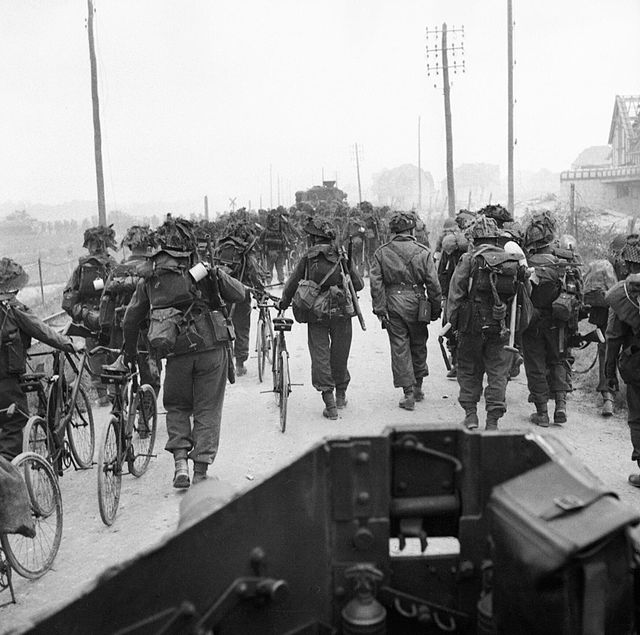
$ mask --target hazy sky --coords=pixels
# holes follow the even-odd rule
[[[237,196],[239,204],[270,204],[269,166],[273,169],[273,205],[280,175],[281,202],[289,204],[292,193],[320,182],[323,172],[350,190],[350,201],[357,198],[353,143],[362,147],[361,173],[365,192],[373,173],[404,163],[417,163],[417,117],[422,117],[422,165],[438,181],[444,176],[445,160],[442,87],[426,74],[426,26],[464,26],[466,73],[453,75],[452,101],[455,165],[465,162],[499,163],[504,175],[506,162],[506,0],[95,0],[107,209],[148,201],[198,200],[207,193],[213,209],[227,208],[228,197]],[[0,0],[0,201],[55,203],[96,197],[89,64],[85,0]],[[514,0],[516,170],[566,169],[585,146],[606,144],[615,94],[640,94],[640,0]]]

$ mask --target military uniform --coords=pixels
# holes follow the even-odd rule
[[[349,291],[344,288],[339,252],[336,246],[329,241],[335,239],[335,232],[327,221],[321,218],[317,218],[306,223],[305,231],[315,236],[317,241],[324,241],[314,245],[304,254],[285,284],[280,303],[280,308],[285,309],[289,306],[296,292],[299,282],[304,279],[311,280],[321,285],[321,292],[330,296],[330,315],[310,318],[308,324],[308,344],[311,360],[312,383],[315,389],[321,392],[325,406],[322,415],[333,420],[338,417],[337,408],[346,407],[346,391],[350,382],[350,375],[348,369],[348,360],[352,337],[352,315],[348,315],[346,294]],[[364,285],[363,280],[352,265],[349,271],[355,291],[361,290]]]
[[[632,308],[631,311],[635,322],[629,321],[629,315],[623,315],[612,308],[609,313],[609,318],[606,333],[606,355],[605,372],[607,379],[607,389],[614,394],[618,389],[618,383],[617,372],[619,368],[619,356],[622,350],[628,362],[634,363],[622,378],[626,381],[628,413],[627,417],[632,447],[631,461],[636,461],[640,467],[640,365],[638,361],[638,350],[640,346],[640,321]],[[625,284],[627,296],[637,306],[640,301],[640,274],[631,274]],[[629,482],[636,487],[640,487],[640,475],[632,474],[629,478]],[[635,350],[635,357],[626,355]],[[620,366],[621,376],[624,370]]]
[[[33,338],[60,350],[72,353],[75,349],[71,339],[56,332],[31,313],[28,308],[15,298],[15,291],[26,284],[27,277],[20,266],[7,258],[0,260],[0,409],[4,409],[15,403],[17,407],[13,415],[0,414],[0,454],[10,461],[22,451],[23,443],[23,429],[28,419],[19,411],[28,412],[27,398],[20,387],[20,378],[26,371],[26,357]]]
[[[189,478],[186,461],[187,456],[195,462],[194,482],[203,478],[207,467],[214,461],[218,447],[223,403],[227,379],[229,357],[228,346],[228,332],[214,290],[212,275],[218,275],[220,296],[228,303],[243,301],[246,290],[241,283],[217,268],[202,280],[192,285],[189,300],[170,305],[189,315],[189,327],[180,332],[173,352],[167,359],[163,392],[168,438],[165,449],[173,453],[176,463],[174,487],[189,487]],[[146,320],[155,301],[154,277],[139,280],[132,299],[126,311],[123,324],[125,351],[130,358],[134,356],[139,330]],[[163,249],[154,258],[155,266],[174,267],[190,261],[195,253],[195,242],[185,241],[189,251],[176,251],[175,247],[181,248],[178,239],[171,239],[170,225],[164,239]],[[189,227],[186,221],[182,221],[186,232]]]
[[[94,227],[85,231],[83,247],[87,248],[90,253],[80,258],[78,266],[74,269],[63,293],[62,307],[71,317],[74,322],[85,326],[97,336],[86,337],[86,346],[90,350],[101,344],[109,343],[109,331],[99,336],[100,327],[99,320],[99,305],[102,292],[101,288],[96,289],[86,275],[86,271],[96,271],[88,275],[101,278],[103,285],[117,262],[108,252],[108,248],[116,248],[114,230],[110,227]],[[101,383],[99,375],[101,368],[108,361],[105,354],[98,354],[89,358],[88,363],[92,374],[91,381],[101,405],[107,405],[107,388]]]
[[[280,214],[271,214],[268,218],[266,229],[262,232],[260,239],[265,259],[267,274],[267,282],[271,283],[272,279],[273,269],[275,267],[279,284],[283,283],[285,279],[284,268],[288,241],[281,225],[281,221]]]
[[[381,318],[389,338],[394,387],[403,388],[404,396],[400,403],[401,408],[413,410],[415,400],[423,399],[422,385],[424,377],[428,375],[426,342],[428,337],[428,321],[439,317],[441,310],[441,291],[434,262],[429,248],[419,242],[407,232],[415,227],[415,219],[408,215],[397,215],[390,221],[390,230],[398,233],[390,241],[384,244],[375,252],[370,274],[370,287],[374,314]],[[430,315],[423,321],[418,319],[420,300],[426,297],[430,306]]]

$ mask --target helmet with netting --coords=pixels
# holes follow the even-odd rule
[[[501,234],[496,222],[494,219],[483,215],[478,215],[472,224],[467,227],[465,232],[470,239],[475,241],[485,239],[492,239],[499,238]]]
[[[622,259],[627,262],[640,263],[640,235],[636,234],[632,234],[626,237],[626,243],[622,249],[621,254]]]
[[[115,232],[112,225],[109,226],[98,226],[89,228],[85,230],[83,238],[84,238],[83,247],[86,248],[93,246],[105,251],[109,248],[114,249],[118,249],[115,240]]]
[[[306,221],[304,227],[305,232],[311,235],[322,238],[332,240],[336,238],[336,232],[334,227],[329,218],[318,215],[313,216],[309,216]]]
[[[391,232],[396,233],[410,230],[416,227],[416,217],[414,214],[405,212],[399,212],[394,214],[389,221],[389,228]]]
[[[127,247],[130,249],[149,249],[154,248],[157,244],[155,233],[148,225],[134,225],[128,229],[124,237],[121,242],[122,245]]]
[[[158,229],[156,233],[158,241],[162,250],[174,255],[183,256],[196,250],[197,243],[193,223],[187,219],[168,216],[166,220]]]
[[[512,222],[514,219],[512,214],[507,209],[500,205],[487,205],[478,211],[478,214],[494,219],[500,228],[505,222]]]
[[[525,247],[534,249],[541,248],[549,245],[553,242],[556,232],[556,222],[550,211],[547,210],[535,213],[530,220],[525,228]]]
[[[20,264],[9,258],[4,257],[0,261],[0,293],[14,292],[20,290],[27,284],[29,277]]]

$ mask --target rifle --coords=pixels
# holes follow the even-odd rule
[[[228,338],[225,345],[228,354],[227,359],[227,376],[230,384],[234,384],[236,379],[235,368],[233,361],[233,347],[232,343],[235,338],[234,330],[231,318],[226,304],[220,293],[218,275],[218,268],[214,263],[214,256],[213,249],[210,237],[208,237],[207,244],[211,261],[211,267],[210,276],[215,300],[224,318],[228,334]]]
[[[348,290],[351,296],[355,312],[358,318],[361,327],[363,331],[366,331],[366,326],[359,302],[351,278],[348,268],[347,262],[345,262],[344,248],[342,246],[339,251],[341,268],[342,275]]]
[[[443,335],[438,335],[438,341],[441,352],[447,371],[451,371],[452,368],[450,360],[444,344],[444,339]]]

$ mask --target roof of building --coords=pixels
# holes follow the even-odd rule
[[[582,151],[574,161],[571,167],[574,170],[587,168],[604,167],[610,166],[611,162],[611,148],[608,144],[604,146],[591,146]]]
[[[627,137],[633,143],[640,132],[637,123],[640,113],[640,95],[626,96],[616,95],[608,142],[610,145],[613,141],[616,121],[620,121]]]

